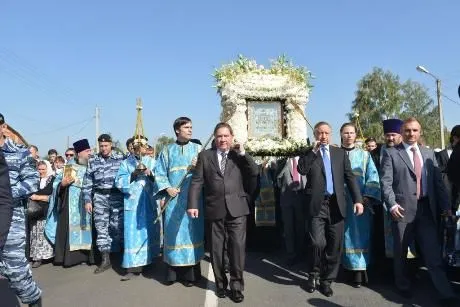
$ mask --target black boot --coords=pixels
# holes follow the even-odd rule
[[[100,265],[95,269],[94,274],[98,274],[103,272],[111,268],[110,256],[109,252],[103,252],[102,255],[102,261]]]
[[[42,301],[40,297],[38,300],[30,304],[29,303],[29,307],[42,307]]]

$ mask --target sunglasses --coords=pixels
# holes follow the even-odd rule
[[[72,157],[75,155],[73,154],[65,154],[66,157]]]

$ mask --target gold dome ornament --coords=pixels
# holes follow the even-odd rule
[[[148,146],[147,141],[148,140],[144,134],[144,130],[142,112],[143,108],[142,103],[142,99],[137,97],[136,102],[136,106],[137,114],[136,125],[134,134],[133,149],[136,159],[138,159],[136,170],[143,172],[148,168],[142,163],[142,157],[144,153]]]

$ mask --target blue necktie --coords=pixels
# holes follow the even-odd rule
[[[325,194],[327,195],[331,195],[334,193],[333,180],[332,175],[331,162],[329,157],[327,153],[327,149],[325,145],[321,147],[322,154],[322,158],[324,166],[326,177],[326,187]]]

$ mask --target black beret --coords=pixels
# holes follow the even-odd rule
[[[112,142],[112,139],[110,135],[106,134],[101,134],[98,139],[98,142]]]

